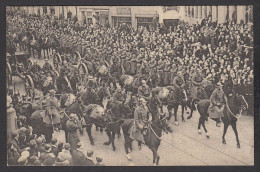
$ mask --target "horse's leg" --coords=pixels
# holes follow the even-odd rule
[[[206,137],[209,138],[209,135],[205,125],[205,118],[203,118],[202,125],[204,129],[204,130],[206,133]]]
[[[156,162],[157,156],[157,152],[154,147],[153,149],[152,147],[151,151],[153,152],[153,165],[157,165]]]
[[[115,135],[116,131],[112,131],[112,135],[111,139],[113,151],[117,150],[116,149],[114,142],[115,138]]]
[[[187,119],[190,119],[192,116],[194,109],[193,107],[195,106],[195,100],[193,100],[191,101],[191,105],[190,110],[191,108],[190,116],[187,117]]]
[[[167,120],[170,120],[172,116],[172,109],[169,105],[167,108],[169,113],[169,118],[168,116]]]
[[[181,105],[182,109],[182,121],[185,122],[184,115],[184,113],[185,105],[183,101]]]
[[[105,145],[110,145],[112,139],[111,130],[109,129],[107,129],[107,135],[109,140],[108,141],[103,144]]]
[[[177,117],[178,106],[180,105],[177,104],[175,105],[174,106],[174,113],[175,121],[175,125],[178,126],[179,125]]]
[[[222,139],[222,143],[225,144],[226,144],[225,136],[229,125],[225,123],[224,122],[224,127]]]
[[[204,117],[200,117],[199,119],[198,128],[198,133],[201,134],[201,130],[200,130],[202,122],[202,118]]]
[[[239,140],[238,135],[236,124],[236,121],[235,121],[231,123],[231,125],[233,129],[236,136],[237,146],[237,148],[240,148],[240,144]]]
[[[116,133],[118,134],[118,138],[122,137],[121,136],[120,128],[121,130],[120,125],[117,129]]]
[[[91,132],[92,124],[86,126],[86,131],[89,137],[89,139],[91,143],[92,146],[95,145],[94,142]]]

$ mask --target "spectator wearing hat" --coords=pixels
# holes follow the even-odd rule
[[[66,123],[66,127],[68,131],[68,143],[70,144],[70,148],[72,152],[77,149],[77,143],[80,142],[80,141],[77,131],[79,128],[79,121],[75,118],[77,118],[77,115],[75,114],[70,114],[70,118]]]
[[[86,165],[87,166],[94,166],[93,157],[94,152],[92,150],[88,150],[87,152]]]
[[[45,151],[40,154],[39,160],[41,160],[41,162],[45,164],[44,162],[47,158],[51,158],[54,159],[55,157],[55,155],[51,152],[51,148],[52,148],[50,144],[45,144],[44,148],[45,146]]]
[[[27,151],[23,151],[21,154],[20,158],[19,156],[18,162],[19,166],[26,166],[28,162],[28,158],[30,157],[30,153]]]
[[[29,143],[30,149],[29,150],[30,156],[38,156],[38,152],[36,148],[37,144],[35,139],[31,140]]]
[[[94,165],[99,166],[105,166],[102,161],[103,161],[103,158],[102,157],[98,155],[97,157],[96,155],[96,159],[97,163]]]
[[[37,159],[37,160],[34,161],[33,166],[42,166],[42,165],[41,161]]]
[[[37,143],[36,147],[36,151],[37,149],[38,155],[37,154],[38,158],[42,152],[43,153],[45,150],[45,148],[43,144],[43,140],[42,137],[38,137],[36,140],[36,145]]]
[[[20,144],[18,140],[19,138],[19,130],[16,130],[12,132],[12,137],[10,141],[11,144],[12,142],[13,147],[17,149],[16,150],[20,153],[21,149],[20,148]]]
[[[64,150],[63,148],[61,152],[59,152],[58,157],[60,157],[64,159],[64,160],[68,160],[70,165],[72,165],[72,156],[70,150],[70,144],[68,143],[67,142],[64,146]]]
[[[59,151],[57,145],[57,139],[56,138],[52,138],[51,143],[52,148],[51,146],[51,151],[57,158]]]
[[[7,145],[7,164],[10,165],[18,165],[18,160],[20,156],[20,154],[16,148],[15,148],[11,142],[10,141]]]
[[[28,160],[28,164],[29,166],[33,166],[35,161],[39,159],[38,158],[37,156],[30,156]]]
[[[72,151],[72,155],[73,165],[76,166],[86,166],[87,164],[86,158],[83,152],[83,144],[82,142],[78,142],[77,145],[77,149]]]

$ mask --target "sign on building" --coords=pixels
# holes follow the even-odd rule
[[[131,8],[117,8],[117,15],[131,15]]]

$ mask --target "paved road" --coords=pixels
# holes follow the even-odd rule
[[[160,161],[160,165],[171,166],[208,165],[254,165],[254,119],[250,116],[241,116],[237,124],[237,125],[241,146],[240,150],[236,146],[236,141],[234,133],[230,126],[226,135],[226,145],[222,145],[222,139],[223,125],[219,128],[215,126],[215,122],[211,120],[205,123],[210,135],[210,139],[206,139],[205,132],[199,135],[197,130],[199,115],[197,111],[196,111],[191,119],[184,122],[179,121],[179,126],[174,126],[174,118],[169,122],[175,132],[168,134],[164,134],[162,137],[162,141],[158,151],[161,158]],[[94,154],[103,156],[103,160],[104,164],[112,166],[125,166],[129,165],[146,166],[152,165],[152,152],[144,145],[141,150],[137,150],[137,142],[133,141],[133,152],[129,153],[133,159],[129,162],[125,156],[124,145],[124,137],[118,138],[115,139],[116,151],[112,151],[112,146],[106,146],[102,144],[107,140],[106,134],[95,131],[94,126],[92,131],[95,141],[95,146],[91,146],[85,131],[84,136],[80,136],[80,140],[84,143],[85,154],[90,149],[94,150]],[[19,89],[21,94],[24,94],[24,82],[17,77],[14,80],[18,89]],[[64,142],[64,134],[62,131],[53,135],[59,140]],[[37,60],[39,65],[43,66],[43,60]],[[179,119],[182,112],[178,111]]]

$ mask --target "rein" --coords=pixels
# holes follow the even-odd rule
[[[162,138],[163,137],[159,137],[153,129],[151,125],[152,125],[151,123],[150,128],[151,130],[158,139],[161,140]],[[159,127],[155,126],[156,127],[158,128]]]
[[[232,112],[227,102],[227,105],[226,105],[231,115],[237,119],[239,119],[241,117],[242,113],[242,109],[241,108],[238,116],[237,116]]]

